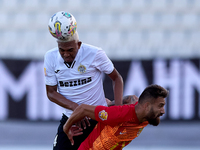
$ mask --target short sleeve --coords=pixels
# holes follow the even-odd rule
[[[104,74],[108,74],[112,73],[113,69],[114,71],[114,66],[110,59],[108,58],[105,52],[101,49],[100,48],[97,52],[96,56],[94,60],[95,62],[93,63],[97,66],[95,67],[102,72],[106,73]]]
[[[54,60],[52,54],[49,52],[47,52],[44,57],[44,66],[45,80],[45,84],[48,85],[52,86],[57,85],[57,81],[55,73],[54,65],[54,61],[52,60]]]
[[[97,106],[95,109],[95,116],[96,120],[105,124],[113,126],[123,123],[123,122],[132,120],[132,119],[134,116],[134,111],[133,113],[134,109],[129,105],[124,105],[122,106],[113,106],[109,107],[101,106]]]

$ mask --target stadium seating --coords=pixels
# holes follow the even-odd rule
[[[75,16],[78,24],[78,30],[81,41],[98,46],[103,48],[111,59],[121,59],[125,60],[130,59],[145,59],[161,57],[167,58],[178,57],[200,57],[200,41],[199,43],[200,35],[200,0],[101,0],[97,1],[91,0],[55,0],[0,0],[1,4],[0,9],[0,33],[1,31],[0,38],[1,43],[0,48],[0,58],[42,59],[46,51],[56,46],[56,41],[48,32],[48,23],[49,19],[54,13],[62,10],[70,12]]]

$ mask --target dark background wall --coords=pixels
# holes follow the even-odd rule
[[[178,121],[182,120],[187,121],[195,121],[199,120],[200,116],[200,59],[153,59],[151,60],[142,60],[120,61],[112,60],[115,66],[122,76],[124,80],[124,95],[134,94],[138,97],[143,89],[147,86],[154,83],[158,84],[169,90],[170,94],[166,101],[166,113],[162,119],[168,121]],[[1,58],[0,63],[1,76],[0,81],[0,120],[15,119],[29,120],[38,121],[59,120],[63,109],[54,104],[47,99],[45,89],[43,67],[43,61],[39,60],[24,60],[2,59]],[[113,101],[113,96],[112,83],[108,76],[104,75],[103,80],[105,96]]]

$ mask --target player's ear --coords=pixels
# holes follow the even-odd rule
[[[151,107],[151,103],[149,102],[145,102],[144,105],[145,111],[148,112],[149,112]]]
[[[80,49],[82,42],[80,41],[78,41],[78,49]]]

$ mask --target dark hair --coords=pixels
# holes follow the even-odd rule
[[[169,92],[164,88],[158,85],[154,84],[153,84],[151,85],[150,85],[147,87],[145,89],[142,93],[139,98],[138,103],[142,103],[146,101],[147,100],[149,100],[153,98],[156,99],[159,97],[167,98],[165,97],[167,97]]]

